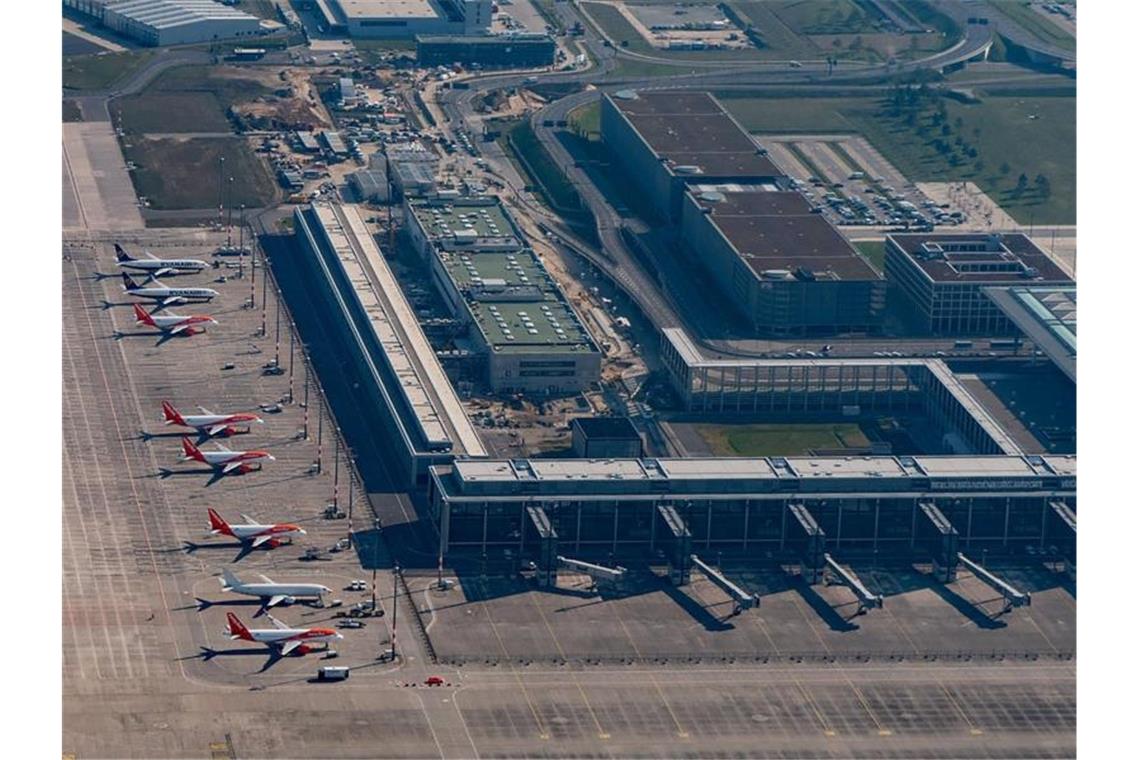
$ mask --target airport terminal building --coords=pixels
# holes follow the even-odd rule
[[[579,392],[600,378],[601,353],[566,297],[533,250],[525,245],[525,236],[496,197],[452,199],[408,199],[404,202],[405,227],[414,247],[430,266],[433,280],[455,318],[467,325],[475,350],[485,361],[487,385],[495,392],[558,393]]]
[[[96,17],[109,29],[148,46],[177,45],[253,36],[265,33],[257,17],[212,0],[65,0],[64,5]]]
[[[852,456],[822,458],[791,457],[711,459],[497,460],[461,461],[432,469],[429,495],[445,552],[484,554],[506,550],[524,557],[534,555],[543,541],[556,541],[559,550],[575,556],[651,560],[669,554],[681,538],[692,551],[709,549],[739,556],[778,559],[801,553],[807,530],[818,536],[823,549],[850,555],[921,561],[942,534],[929,515],[940,514],[966,551],[1013,552],[1028,546],[1066,545],[1076,538],[1066,520],[1076,509],[1076,458],[1072,456],[904,457]]]
[[[344,30],[352,38],[412,39],[418,35],[471,35],[487,33],[492,22],[492,0],[317,0],[317,9],[324,16],[326,25],[331,29]]]

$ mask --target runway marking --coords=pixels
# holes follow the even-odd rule
[[[610,734],[603,729],[591,704],[584,690],[576,678],[572,678],[573,683],[578,690],[586,706],[588,712],[595,725],[599,738],[604,739],[610,738]],[[565,653],[553,629],[533,593],[528,593],[529,598],[551,636],[560,657],[565,661]]]
[[[857,687],[846,673],[843,673],[843,678],[875,725],[879,736],[890,736],[893,732],[884,726],[871,709],[869,704],[859,688]]]
[[[650,672],[647,674],[653,687],[667,710],[674,724],[678,738],[689,738],[690,734],[683,728],[676,715],[665,696],[663,691],[654,674]],[[629,631],[616,606],[613,609],[614,616],[625,634],[638,658],[642,657],[641,651],[638,647],[634,638]]]
[[[422,696],[417,692],[415,695],[423,713],[434,743],[441,759],[446,757],[432,723]]]
[[[976,736],[981,735],[983,731],[977,728],[967,715],[959,703],[953,696],[941,680],[937,680],[937,684],[955,710],[966,724],[970,734]]]
[[[122,430],[117,415],[112,415],[127,475],[126,480],[130,485],[140,522],[147,551],[155,578],[167,623],[168,630],[174,631],[174,625],[162,580],[155,558],[154,547],[151,541],[142,504],[131,468],[131,458],[127,450]],[[96,335],[90,313],[90,307],[83,290],[82,284],[76,264],[72,261],[72,267],[87,323],[93,339]],[[127,382],[130,394],[134,399],[140,422],[143,418],[139,404],[138,395],[131,376],[122,343],[118,347],[123,364],[126,369]],[[95,354],[108,400],[113,404],[114,398],[100,352],[96,346]],[[179,668],[184,678],[188,678],[178,645],[175,639],[174,647]],[[118,329],[114,322],[114,313],[112,309],[111,316],[112,328]],[[153,461],[154,454],[151,448],[150,454]]]
[[[98,604],[107,646],[104,652],[105,656],[113,658],[115,648],[111,642],[109,620],[105,610],[109,603],[112,608],[116,625],[119,635],[119,643],[123,653],[128,678],[134,678],[130,652],[126,645],[125,632],[119,604],[114,603],[114,599],[107,599],[108,604]],[[89,470],[94,470],[96,484],[103,503],[103,512],[106,516],[106,521],[97,536],[105,530],[113,543],[117,524],[112,515],[105,485],[103,480],[101,463],[96,459],[84,471],[85,476]],[[80,387],[80,377],[66,327],[63,333],[63,340],[66,357],[71,370],[72,380],[69,387],[76,388]],[[80,399],[79,407],[88,444],[86,450],[90,452],[98,451],[91,430],[91,425],[87,410],[87,404]],[[129,577],[122,559],[123,553],[116,544],[113,548],[120,575],[124,580]],[[77,493],[76,498],[76,506],[80,523],[83,530],[85,543],[89,552],[92,546],[86,529]],[[116,591],[111,568],[105,581],[110,597],[115,596]],[[98,572],[92,572],[92,579],[98,586]],[[85,485],[90,488],[90,481],[84,477]],[[70,431],[78,435],[78,431],[74,428]],[[72,483],[76,482],[72,472]],[[129,591],[125,598],[130,597]],[[100,655],[96,654],[97,662]],[[100,678],[104,677],[100,671]],[[70,458],[65,462],[70,463]]]
[[[76,554],[77,550],[71,527],[72,521],[66,511],[63,520],[64,535],[68,548],[65,555],[68,559],[71,566],[78,594],[81,599],[86,597]],[[75,650],[76,661],[79,666],[80,678],[85,681],[87,677],[83,662],[83,656],[79,640],[79,633],[71,606],[67,602],[67,595],[65,591],[63,605],[67,613],[69,621],[69,626]],[[78,508],[78,493],[75,486],[74,477],[68,465],[69,456],[66,445],[62,450],[63,460],[64,480],[70,487],[76,508]],[[94,650],[93,633],[88,625],[87,629]]]
[[[806,701],[819,722],[825,736],[836,736],[835,730],[829,725],[815,701],[799,679],[794,679],[794,683]]]

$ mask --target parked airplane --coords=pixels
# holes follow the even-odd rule
[[[335,630],[328,628],[308,628],[294,629],[269,615],[275,627],[271,629],[257,629],[251,630],[246,626],[232,613],[227,613],[228,633],[232,640],[242,640],[260,642],[279,650],[280,656],[287,656],[295,650],[299,650],[302,655],[312,650],[309,644],[343,639],[343,635]]]
[[[161,315],[148,313],[143,307],[135,303],[134,308],[137,323],[147,325],[173,335],[184,333],[190,335],[206,332],[204,328],[195,325],[218,324],[212,317],[204,315],[193,315],[187,316],[171,314]]]
[[[160,259],[145,251],[143,252],[146,258],[132,258],[117,242],[114,246],[116,254],[117,263],[119,267],[147,272],[156,278],[165,274],[201,271],[208,266],[205,261],[190,259]]]
[[[331,589],[320,584],[306,583],[277,583],[263,575],[259,575],[260,583],[244,582],[228,569],[223,569],[221,578],[222,590],[246,595],[259,597],[262,601],[262,611],[283,603],[293,604],[297,598],[314,598],[319,600],[324,593],[331,593]]]
[[[240,524],[230,524],[219,515],[213,508],[208,509],[211,533],[215,535],[225,535],[234,537],[243,542],[252,542],[252,548],[257,548],[265,544],[275,547],[281,545],[284,539],[290,539],[295,536],[306,535],[306,531],[295,524],[284,523],[270,524],[260,524],[247,515],[240,515],[246,523]]]
[[[161,307],[176,304],[187,303],[192,301],[207,302],[218,296],[218,292],[210,288],[196,287],[177,288],[165,285],[153,277],[149,278],[147,285],[141,286],[134,282],[128,274],[124,272],[122,276],[125,292],[129,295],[153,300]]]
[[[182,461],[198,461],[219,469],[222,475],[237,471],[242,474],[261,468],[260,463],[255,467],[253,463],[263,460],[276,461],[269,452],[261,450],[245,451],[233,451],[219,444],[219,450],[202,452],[189,438],[183,437],[182,442],[184,455]]]
[[[168,402],[163,400],[164,424],[195,428],[204,434],[211,437],[223,433],[231,433],[235,431],[234,425],[241,423],[255,423],[262,424],[264,420],[252,413],[216,414],[202,407],[197,408],[203,413],[199,415],[183,415]]]

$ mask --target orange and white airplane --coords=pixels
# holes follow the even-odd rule
[[[302,655],[312,650],[311,644],[343,639],[343,635],[334,629],[317,627],[296,629],[290,627],[273,617],[269,617],[275,627],[271,629],[249,629],[232,613],[227,613],[228,630],[231,640],[243,640],[263,643],[279,651],[280,656],[287,656],[297,649]]]
[[[197,407],[203,413],[199,415],[183,415],[167,401],[163,401],[164,424],[194,428],[206,435],[212,437],[223,433],[227,435],[236,431],[233,426],[242,423],[255,423],[262,424],[263,420],[254,413],[245,413],[217,414],[203,407]]]
[[[240,524],[230,524],[217,513],[213,508],[208,509],[211,533],[215,535],[223,535],[230,536],[244,542],[250,542],[253,549],[268,544],[270,548],[275,548],[285,543],[285,539],[306,535],[306,531],[297,525],[288,523],[268,524],[260,524],[245,514],[240,517],[247,522]]]
[[[186,316],[171,314],[158,315],[149,313],[141,306],[135,303],[134,310],[137,323],[150,326],[172,335],[183,333],[191,335],[205,332],[205,328],[197,326],[208,324],[219,324],[212,317],[204,315],[196,315]]]
[[[242,451],[233,451],[219,444],[219,450],[213,451],[201,451],[188,437],[182,437],[182,445],[184,454],[181,461],[197,461],[211,466],[220,470],[220,474],[225,475],[236,471],[243,474],[260,468],[262,460],[275,461],[274,457],[267,451],[262,450]]]

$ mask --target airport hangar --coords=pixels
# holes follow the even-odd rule
[[[856,249],[796,190],[750,136],[711,94],[686,92],[636,93],[625,91],[601,97],[601,134],[627,174],[638,178],[659,218],[677,221],[679,235],[693,259],[712,275],[727,299],[758,333],[779,336],[877,331],[885,304],[886,283]]]
[[[186,44],[251,36],[265,33],[259,18],[211,0],[65,0],[65,6],[95,17],[107,28],[150,46]]]
[[[314,6],[329,30],[345,32],[355,38],[411,39],[419,35],[481,35],[487,33],[492,23],[492,0],[315,0]]]

